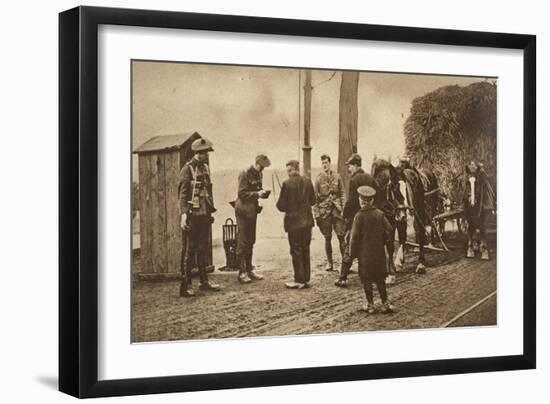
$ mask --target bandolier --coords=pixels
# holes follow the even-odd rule
[[[182,249],[181,267],[182,277],[180,295],[184,297],[194,296],[191,271],[195,263],[198,268],[200,280],[200,289],[219,291],[219,286],[208,281],[206,270],[209,237],[211,226],[214,220],[212,214],[216,211],[212,194],[212,185],[209,167],[207,163],[208,159],[208,152],[213,151],[211,142],[201,137],[192,143],[192,149],[195,153],[194,157],[182,167],[180,173],[179,190],[182,236],[185,248]]]

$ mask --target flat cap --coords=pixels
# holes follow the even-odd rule
[[[354,153],[347,159],[345,164],[348,165],[354,164],[355,165],[361,166],[362,162],[361,156],[359,154],[355,153]]]
[[[271,163],[267,155],[263,154],[259,154],[255,159],[256,164],[257,164],[263,167],[264,168],[268,167],[272,164]]]
[[[376,194],[376,190],[373,188],[365,185],[363,186],[358,187],[357,191],[360,197],[363,199],[371,198],[375,196]]]
[[[211,142],[205,138],[201,138],[194,140],[191,146],[192,151],[196,152],[203,151],[214,151],[212,142]]]
[[[297,170],[299,169],[299,161],[297,160],[289,160],[286,164],[286,166],[290,166]]]

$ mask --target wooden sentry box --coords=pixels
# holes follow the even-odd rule
[[[191,146],[192,142],[201,137],[198,132],[191,133],[155,136],[137,148],[134,153],[138,155],[139,177],[138,176],[140,203],[138,208],[140,212],[140,251],[141,265],[134,267],[136,279],[160,279],[179,278],[181,274],[180,262],[183,245],[180,221],[178,190],[180,171],[184,164],[193,157]],[[212,239],[210,235],[208,266],[212,270]]]

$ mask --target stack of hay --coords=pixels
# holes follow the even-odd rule
[[[491,183],[496,191],[496,100],[497,90],[496,83],[484,81],[464,87],[456,86],[446,86],[413,100],[410,115],[406,121],[404,130],[407,154],[415,166],[431,169],[436,174],[441,190],[455,203],[461,203],[465,188],[464,173],[466,164],[472,160],[483,163]]]

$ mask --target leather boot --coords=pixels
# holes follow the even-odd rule
[[[325,237],[325,249],[327,264],[326,262],[325,270],[330,272],[333,271],[332,247],[331,242],[331,238],[327,237]]]
[[[237,256],[238,267],[239,269],[238,277],[238,281],[243,284],[247,284],[252,282],[248,275],[246,268],[246,258],[242,254]]]
[[[490,260],[489,252],[486,241],[485,243],[483,240],[481,243],[480,249],[481,253],[481,260]]]
[[[208,279],[206,269],[206,261],[204,253],[197,253],[197,261],[200,279],[200,284],[199,288],[202,290],[218,291],[221,289],[219,285],[209,282]]]
[[[255,273],[254,271],[255,267],[252,264],[252,251],[251,251],[247,253],[246,258],[246,268],[248,277],[252,280],[263,280],[263,276]]]
[[[474,258],[475,256],[475,252],[473,247],[473,243],[470,241],[469,240],[466,254],[466,258]]]
[[[191,271],[192,259],[188,251],[182,251],[181,262],[181,270],[182,276],[180,286],[180,292],[179,290],[180,297],[191,297],[196,295],[191,285],[192,284]]]
[[[191,297],[195,296],[195,293],[191,286],[185,281],[187,280],[182,279],[182,281],[180,285],[180,297]]]

